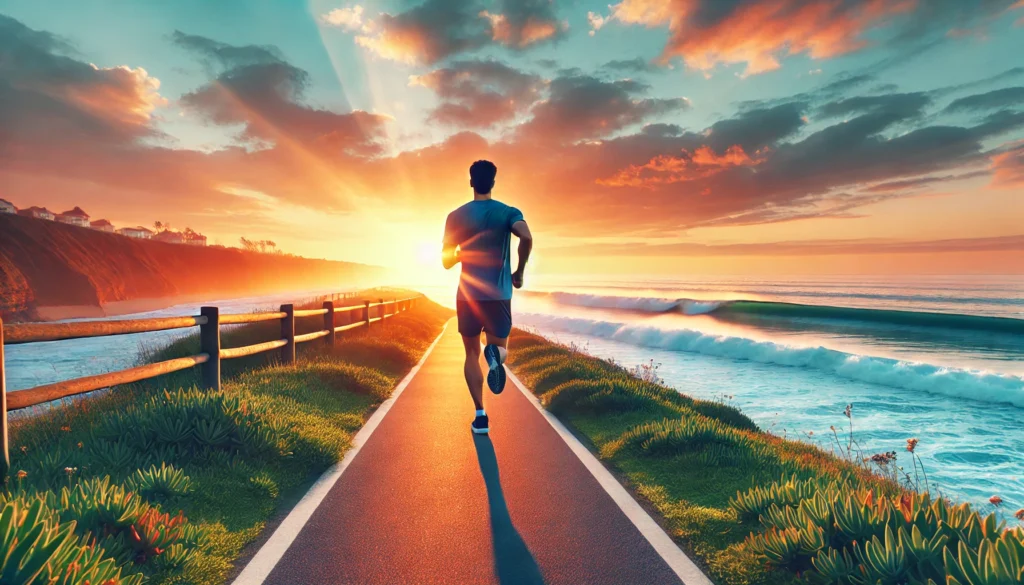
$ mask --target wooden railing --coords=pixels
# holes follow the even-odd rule
[[[326,347],[334,346],[336,333],[361,328],[369,329],[373,324],[413,308],[422,296],[406,298],[335,307],[333,300],[324,301],[321,309],[296,310],[293,304],[281,305],[279,312],[232,314],[220,315],[218,307],[202,307],[198,316],[61,323],[0,324],[0,430],[3,455],[0,461],[0,481],[6,481],[9,468],[8,412],[26,408],[109,387],[140,381],[198,366],[203,388],[219,390],[221,386],[221,362],[275,350],[279,351],[280,363],[294,364],[297,344],[322,339]],[[200,350],[198,354],[97,375],[83,377],[7,393],[3,347],[7,345],[184,329],[199,326]],[[281,338],[252,345],[225,349],[221,347],[221,325],[247,324],[275,320],[281,323]],[[322,316],[324,328],[310,333],[295,335],[295,320]],[[335,318],[338,314],[358,312],[358,320],[337,327]]]

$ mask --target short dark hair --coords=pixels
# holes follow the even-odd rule
[[[477,193],[484,194],[489,194],[492,190],[495,183],[495,179],[497,172],[497,168],[495,164],[486,160],[478,160],[471,165],[469,170],[474,189]]]

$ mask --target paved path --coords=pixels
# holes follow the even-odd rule
[[[485,390],[485,404],[491,420],[490,437],[474,437],[470,431],[473,408],[462,378],[463,348],[453,321],[418,372],[264,581],[271,585],[356,584],[588,584],[677,584],[681,582],[532,403],[510,381],[504,393],[497,397]]]

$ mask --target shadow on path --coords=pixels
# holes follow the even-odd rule
[[[511,521],[501,486],[498,466],[493,446],[489,438],[485,436],[473,436],[480,468],[486,487],[489,507],[496,575],[501,585],[543,585],[544,581],[535,559]]]

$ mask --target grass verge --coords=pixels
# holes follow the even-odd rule
[[[254,541],[269,520],[294,501],[307,485],[344,455],[355,432],[431,344],[451,312],[424,299],[417,308],[368,329],[341,334],[332,350],[317,342],[301,345],[297,364],[289,368],[265,360],[232,366],[220,392],[196,390],[193,372],[126,387],[16,421],[11,428],[12,478],[0,501],[0,547],[7,552],[1,572],[5,583],[130,584],[222,584],[246,545]],[[249,344],[276,337],[276,331],[258,325],[230,331],[225,346]],[[149,356],[159,360],[194,352],[195,338],[186,338]]]
[[[622,367],[530,333],[513,330],[509,365],[545,406],[582,437],[608,466],[616,471],[634,493],[658,511],[669,534],[705,568],[705,572],[719,585],[785,585],[803,583],[847,585],[1024,584],[1024,528],[1007,528],[993,513],[986,516],[941,498],[932,498],[898,482],[894,453],[878,454],[863,462],[858,456],[838,457],[815,446],[788,440],[763,432],[735,407],[691,398],[652,380],[641,379]],[[912,456],[916,441],[907,448]]]

